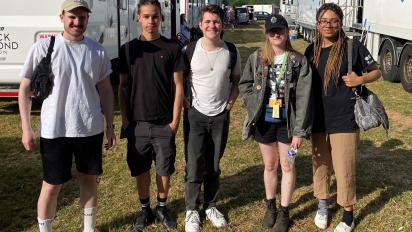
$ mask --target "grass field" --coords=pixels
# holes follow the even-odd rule
[[[412,94],[406,93],[399,84],[386,82],[380,80],[368,86],[378,94],[384,103],[390,117],[391,129],[387,136],[381,128],[362,133],[357,163],[357,183],[358,203],[355,207],[355,215],[356,231],[412,231]],[[25,153],[20,142],[21,133],[17,102],[13,100],[0,100],[0,107],[0,168],[0,231],[37,231],[36,207],[41,181],[41,166],[38,152]],[[221,164],[222,173],[221,180],[221,188],[218,206],[229,219],[229,226],[219,230],[214,229],[208,222],[204,223],[202,231],[237,231],[241,232],[256,231],[268,231],[260,224],[265,208],[264,203],[263,170],[261,157],[256,142],[240,140],[244,112],[238,101],[232,113],[229,142]],[[130,231],[132,223],[137,211],[140,207],[134,181],[130,176],[126,163],[126,141],[120,139],[115,150],[104,153],[104,172],[99,187],[99,201],[97,226],[100,231]],[[295,194],[290,206],[293,223],[290,231],[318,231],[313,222],[317,204],[312,194],[312,176],[310,146],[309,141],[305,141],[305,145],[300,151],[296,161],[298,174]],[[53,223],[55,231],[81,231],[81,211],[78,201],[78,184],[75,177],[64,186],[59,198],[58,211]],[[178,231],[184,231],[184,163],[182,133],[181,127],[177,136],[177,149],[176,172],[172,178],[172,187],[169,199],[169,205],[178,222]],[[242,67],[250,53],[258,47],[263,37],[261,25],[254,24],[238,28],[233,32],[227,30],[225,38],[236,43],[240,51],[242,59]],[[331,216],[332,222],[326,231],[332,231],[341,218],[342,212],[335,202],[336,192],[332,193]],[[303,51],[307,45],[305,41],[297,40],[292,42],[296,49]],[[34,106],[33,120],[35,129],[39,119],[39,106]],[[152,225],[146,231],[164,231],[160,225]],[[118,108],[116,107],[116,126],[120,129],[120,120]],[[152,207],[156,198],[152,197]],[[155,188],[152,188],[154,197]]]

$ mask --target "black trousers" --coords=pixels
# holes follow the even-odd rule
[[[184,129],[185,151],[186,168],[185,187],[185,201],[187,210],[198,210],[200,203],[199,196],[202,183],[204,188],[204,209],[212,207],[216,205],[217,194],[219,189],[219,177],[221,172],[219,165],[225,149],[228,137],[229,123],[230,114],[227,110],[215,116],[207,116],[201,113],[192,107],[184,110]]]

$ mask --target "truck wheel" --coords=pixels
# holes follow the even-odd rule
[[[313,40],[313,36],[315,32],[314,30],[310,29],[309,31],[308,42],[311,43],[312,43],[314,39]]]
[[[400,77],[402,84],[403,87],[407,92],[412,93],[412,45],[407,45],[407,46],[404,50],[401,56],[400,67]]]
[[[388,40],[386,40],[383,45],[380,52],[379,59],[380,69],[384,80],[391,82],[399,82],[399,69],[396,65],[396,54],[391,42]],[[395,45],[396,47],[396,45],[395,41],[393,41]]]
[[[308,38],[308,31],[305,27],[303,30],[303,36],[305,41],[309,41]]]

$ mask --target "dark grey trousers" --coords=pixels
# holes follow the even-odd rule
[[[184,129],[185,151],[186,168],[185,187],[185,201],[187,210],[198,210],[200,203],[199,196],[202,183],[204,188],[204,209],[212,207],[216,205],[217,194],[219,189],[219,177],[221,172],[219,167],[220,161],[223,155],[226,145],[228,136],[230,112],[226,110],[220,114],[215,116],[207,116],[199,112],[194,107],[184,110]]]

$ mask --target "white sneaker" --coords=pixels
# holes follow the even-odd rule
[[[315,224],[318,228],[322,229],[326,229],[328,224],[328,214],[320,214],[318,210],[314,219]]]
[[[186,211],[185,224],[185,232],[198,232],[200,229],[200,217],[198,211],[194,210],[188,210]]]
[[[340,222],[336,228],[335,228],[334,232],[352,232],[354,228],[355,224],[354,226],[354,220],[351,225],[352,226],[349,226],[345,223],[344,222]]]
[[[206,219],[211,221],[211,222],[215,227],[219,228],[223,227],[227,225],[227,221],[225,219],[223,214],[216,209],[216,207],[212,207],[206,210]]]

